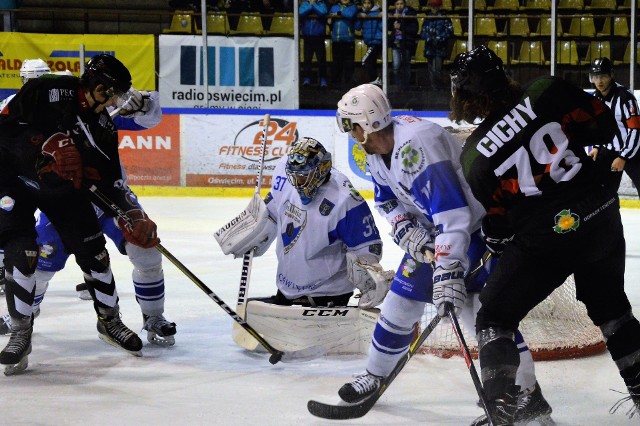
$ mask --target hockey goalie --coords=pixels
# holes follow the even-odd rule
[[[224,253],[240,257],[251,251],[255,257],[264,254],[275,239],[277,260],[276,295],[269,297],[248,299],[246,306],[239,302],[238,313],[269,342],[279,350],[295,350],[315,345],[323,345],[329,353],[359,353],[368,347],[378,311],[375,307],[381,303],[387,292],[394,273],[383,269],[379,263],[382,253],[382,243],[369,206],[351,184],[347,177],[332,167],[331,155],[320,142],[312,138],[301,138],[279,162],[274,171],[270,191],[264,200],[256,193],[246,209],[218,231],[215,236]],[[234,341],[248,350],[262,350],[258,342],[240,327],[234,327]],[[348,303],[356,291],[357,305]]]

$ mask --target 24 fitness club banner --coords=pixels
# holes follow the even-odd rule
[[[207,60],[208,66],[207,79],[208,93],[205,95],[204,60],[203,37],[178,35],[160,35],[159,40],[159,84],[160,98],[163,108],[204,108],[249,109],[288,109],[295,108],[296,88],[292,82],[295,78],[294,49],[294,39],[282,37],[237,37],[209,36],[207,40]]]

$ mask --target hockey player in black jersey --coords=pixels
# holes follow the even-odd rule
[[[91,59],[81,77],[48,75],[27,82],[5,108],[0,119],[0,245],[5,248],[6,286],[6,301],[12,321],[11,336],[7,345],[0,355],[0,364],[7,365],[5,375],[25,369],[30,351],[33,326],[32,306],[34,295],[37,250],[34,213],[37,208],[44,212],[57,229],[68,251],[74,254],[77,263],[83,271],[98,317],[97,327],[101,340],[139,356],[142,343],[139,337],[121,322],[118,304],[118,297],[103,234],[86,187],[95,185],[132,218],[133,227],[122,226],[127,241],[142,247],[152,247],[159,243],[155,225],[129,197],[121,171],[118,150],[117,130],[105,108],[112,106],[131,86],[131,75],[125,66],[113,56],[102,54]]]
[[[506,76],[501,61],[494,52],[482,45],[456,57],[451,70],[452,97],[450,118],[457,122],[481,119],[481,123],[465,142],[461,158],[464,174],[474,195],[488,211],[481,228],[488,248],[501,256],[480,295],[482,305],[475,320],[483,385],[496,426],[514,424],[519,389],[515,384],[515,374],[519,361],[517,348],[513,339],[514,332],[527,313],[564,282],[570,274],[574,274],[577,298],[585,303],[589,316],[602,331],[609,351],[629,391],[628,399],[633,400],[632,413],[640,413],[640,324],[633,314],[624,287],[625,246],[617,193],[605,184],[606,178],[586,153],[585,147],[612,140],[616,127],[614,116],[601,101],[564,81],[549,76],[537,79],[524,88]]]
[[[606,170],[610,170],[612,187],[617,190],[620,184],[623,170],[630,177],[636,188],[640,191],[640,113],[635,96],[625,87],[614,80],[612,62],[606,57],[594,59],[590,67],[589,78],[595,88],[594,95],[608,106],[614,114],[617,122],[618,129],[611,141],[603,141],[592,148],[589,155],[600,163]]]

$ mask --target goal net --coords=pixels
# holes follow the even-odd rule
[[[574,358],[593,355],[606,349],[599,327],[594,326],[588,316],[584,305],[575,298],[575,283],[572,275],[544,301],[533,309],[521,323],[519,329],[532,353],[534,360],[548,360]],[[421,353],[430,353],[446,358],[462,353],[450,322],[445,318],[431,334],[420,349]],[[477,342],[475,338],[475,330],[466,330],[460,321],[465,340],[473,356],[477,358]],[[423,329],[437,313],[433,305],[427,304],[421,323]]]

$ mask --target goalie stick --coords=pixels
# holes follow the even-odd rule
[[[417,339],[411,345],[408,351],[397,363],[389,375],[382,379],[378,390],[368,398],[358,403],[346,405],[337,405],[327,404],[313,400],[308,401],[307,406],[308,410],[312,415],[326,419],[341,420],[359,418],[367,414],[409,361],[440,322],[441,317],[436,315]]]
[[[268,361],[273,365],[280,361],[286,362],[301,361],[315,358],[324,354],[324,348],[317,346],[313,346],[300,350],[284,352],[277,349],[271,345],[254,329],[247,323],[195,275],[166,249],[160,243],[155,248],[170,261],[216,303],[229,315],[245,330],[250,334],[272,354]],[[133,225],[132,221],[121,208],[114,203],[94,185],[88,188],[93,195],[103,204],[107,206],[116,216],[124,221],[129,225]]]
[[[421,333],[417,340],[413,342],[408,351],[397,363],[389,375],[381,380],[380,387],[377,392],[368,398],[358,403],[345,405],[346,404],[338,405],[328,404],[313,400],[308,401],[307,406],[308,410],[312,415],[326,419],[341,420],[359,418],[367,414],[408,362],[418,350],[440,322],[441,317],[437,314],[427,326],[425,330]],[[465,280],[473,279],[482,269],[491,256],[490,252],[487,251],[480,260],[478,265],[465,277]],[[488,414],[486,399],[480,383],[480,388],[477,387],[479,394],[483,400],[485,410]],[[487,417],[491,420],[491,416]],[[477,372],[475,376],[477,379]]]
[[[243,255],[241,276],[239,285],[238,296],[236,311],[241,318],[246,318],[246,306],[253,258],[255,249],[253,249]],[[270,114],[265,114],[263,121],[264,130],[262,135],[261,152],[259,159],[259,164],[255,187],[255,194],[259,194],[261,189],[264,161],[267,141],[268,131],[270,123]],[[232,337],[235,342],[241,346],[246,348],[257,347],[256,342],[240,326],[238,322],[233,322]]]

